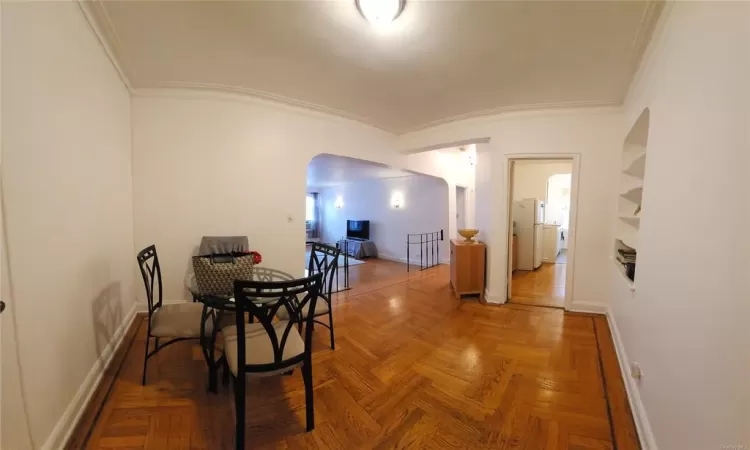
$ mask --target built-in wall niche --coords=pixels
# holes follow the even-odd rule
[[[642,203],[646,168],[648,136],[650,122],[649,110],[645,109],[635,122],[625,139],[622,152],[618,202],[618,216],[616,221],[614,255],[616,264],[630,286],[634,290],[635,271],[641,216],[644,207]]]

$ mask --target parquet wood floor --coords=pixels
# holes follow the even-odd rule
[[[565,283],[567,264],[561,264],[543,263],[536,271],[525,271],[517,270],[512,274],[511,295],[511,303],[529,305],[559,307],[564,307],[565,289]]]
[[[304,433],[304,391],[301,374],[248,380],[247,448],[389,449],[394,448],[437,449],[613,449],[628,450],[638,445],[605,317],[565,313],[559,310],[516,305],[490,306],[453,299],[448,283],[448,266],[442,266],[428,271],[396,276],[388,282],[360,283],[361,294],[351,291],[335,298],[336,351],[328,349],[328,335],[322,327],[316,330],[313,368],[316,421],[315,431]],[[69,448],[110,449],[228,449],[233,447],[232,388],[222,387],[217,395],[206,392],[206,366],[196,345],[190,342],[177,343],[150,360],[148,386],[139,385],[146,320],[139,315],[121,353],[122,367],[111,370],[111,388],[102,385],[101,406],[95,401],[86,412]]]

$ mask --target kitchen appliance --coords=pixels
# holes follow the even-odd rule
[[[543,227],[543,253],[542,258],[543,262],[555,263],[562,249],[562,231],[560,225],[554,224],[545,224]]]
[[[542,200],[534,199],[523,199],[513,203],[512,214],[512,219],[516,224],[516,232],[518,243],[518,258],[517,269],[522,270],[534,270],[541,266],[542,262],[543,236],[543,228],[545,209],[545,205]]]

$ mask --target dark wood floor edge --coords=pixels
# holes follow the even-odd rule
[[[126,357],[137,337],[140,326],[147,315],[143,313],[136,313],[129,327],[115,352],[111,362],[103,374],[99,383],[74,428],[64,448],[68,450],[79,450],[85,448],[96,424],[111,393],[117,379],[126,360]]]
[[[601,377],[603,391],[607,407],[607,412],[609,423],[611,440],[612,440],[613,449],[618,450],[618,446],[615,429],[615,426],[612,413],[612,408],[610,400],[606,373],[602,357],[599,332],[598,331],[595,318],[591,317],[592,326],[594,331],[597,351],[597,356]]]
[[[505,304],[512,305],[518,305],[531,307],[535,307],[553,309],[563,311],[565,310],[563,306],[544,305],[540,304],[529,304],[517,301],[513,301],[512,297],[511,299],[507,300]]]

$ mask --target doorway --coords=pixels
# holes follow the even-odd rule
[[[416,272],[429,262],[436,266],[449,256],[448,239],[440,240],[440,229],[446,233],[453,224],[450,212],[450,188],[445,180],[425,174],[391,167],[375,162],[330,154],[320,154],[311,159],[307,168],[305,207],[306,243],[304,260],[300,259],[300,265],[309,261],[313,243],[321,243],[341,249],[333,289],[337,291],[356,292],[378,284],[402,282],[409,272]],[[421,243],[420,236],[431,238]],[[411,247],[406,243],[411,236]]]
[[[508,235],[508,259],[507,298],[510,303],[557,308],[565,308],[570,296],[572,277],[571,259],[573,248],[571,211],[575,210],[574,181],[577,181],[577,158],[571,157],[544,158],[540,157],[509,158]]]

